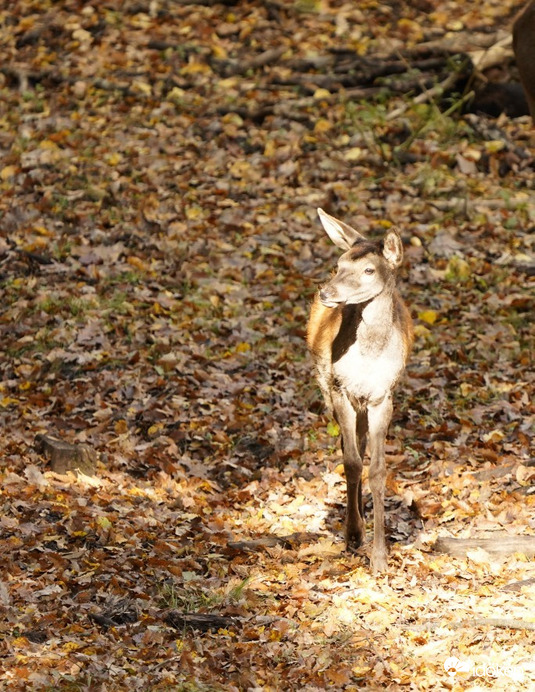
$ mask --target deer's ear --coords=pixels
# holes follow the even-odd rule
[[[347,224],[329,215],[320,208],[318,208],[318,214],[324,228],[334,244],[344,250],[350,249],[356,242],[367,240],[364,236]]]
[[[383,241],[383,256],[392,267],[398,267],[402,264],[403,256],[403,246],[398,230],[394,228],[388,232]]]

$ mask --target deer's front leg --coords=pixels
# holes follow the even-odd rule
[[[357,424],[357,414],[346,395],[338,390],[333,390],[332,397],[334,412],[340,428],[342,438],[343,458],[347,489],[346,543],[348,549],[356,549],[363,543],[365,536],[365,528],[361,510],[361,489],[362,459],[359,452],[356,430]]]
[[[376,573],[387,570],[387,554],[385,538],[384,517],[384,501],[386,477],[385,448],[385,440],[392,414],[392,398],[388,396],[379,404],[368,407],[370,457],[369,480],[373,500],[374,522],[374,536],[371,560],[372,571]]]

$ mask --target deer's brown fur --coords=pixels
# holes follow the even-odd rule
[[[535,124],[535,1],[531,0],[513,22],[513,46],[516,63],[525,93],[533,123]]]
[[[318,209],[323,226],[331,238],[344,252],[339,259],[337,270],[328,283],[320,289],[313,302],[307,329],[307,342],[315,363],[317,378],[326,402],[339,424],[341,433],[347,489],[346,539],[349,548],[361,546],[365,536],[361,480],[363,459],[368,438],[370,449],[370,468],[369,479],[374,505],[374,540],[371,559],[373,571],[385,570],[387,563],[384,530],[384,490],[386,473],[384,449],[386,435],[392,412],[392,393],[403,371],[411,349],[413,335],[410,315],[396,288],[396,270],[401,265],[403,250],[399,235],[395,229],[388,232],[381,243],[371,243],[355,229]]]

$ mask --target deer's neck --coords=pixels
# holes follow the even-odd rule
[[[393,283],[387,287],[364,307],[362,311],[361,319],[357,327],[355,337],[363,353],[381,352],[391,336],[394,325],[394,297],[395,287]]]
[[[353,345],[357,342],[362,353],[368,355],[381,352],[391,336],[394,324],[394,302],[395,284],[390,285],[377,296],[366,303],[345,305],[342,309],[342,318],[339,331],[332,344],[332,362],[335,363],[342,358]]]

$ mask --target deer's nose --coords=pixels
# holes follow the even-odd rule
[[[324,302],[329,302],[332,298],[332,291],[327,288],[322,288],[320,291],[319,296],[321,301]]]

